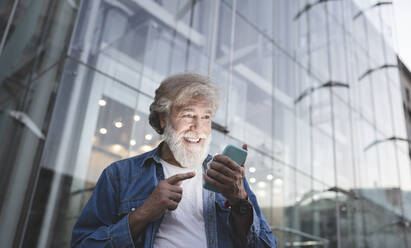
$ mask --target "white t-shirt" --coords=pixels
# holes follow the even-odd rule
[[[154,248],[182,248],[187,247],[206,248],[207,244],[203,214],[202,180],[202,166],[199,166],[195,169],[178,167],[161,160],[161,164],[163,165],[164,174],[166,179],[176,174],[185,173],[192,171],[196,173],[195,177],[182,181],[181,187],[183,188],[182,198],[176,210],[172,211],[166,210],[164,217],[154,240]]]

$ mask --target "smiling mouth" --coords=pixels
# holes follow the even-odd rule
[[[201,138],[191,138],[183,137],[185,138],[183,139],[189,143],[195,144],[200,142],[201,140]]]

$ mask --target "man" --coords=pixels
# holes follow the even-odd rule
[[[256,200],[245,179],[244,168],[223,154],[212,157],[208,154],[211,138],[211,119],[218,108],[218,91],[208,78],[194,73],[185,73],[169,77],[164,80],[156,91],[154,102],[150,106],[149,124],[159,133],[163,135],[164,140],[156,149],[138,156],[116,162],[104,170],[89,201],[85,207],[73,230],[72,247],[184,247],[276,247],[276,240],[262,215]],[[216,193],[202,188],[203,178],[222,193]]]

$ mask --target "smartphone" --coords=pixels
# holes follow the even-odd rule
[[[239,147],[230,144],[226,146],[222,153],[222,155],[228,156],[229,157],[240,166],[243,164],[247,156],[247,151]],[[209,184],[203,179],[203,187],[208,190],[213,191],[217,193],[219,193],[219,191],[213,186]]]

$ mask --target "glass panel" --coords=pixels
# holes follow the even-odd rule
[[[393,120],[395,131],[395,135],[398,137],[407,137],[406,128],[406,124],[403,106],[400,88],[395,87],[394,88],[392,84],[389,84],[390,88],[392,107]]]
[[[274,1],[273,16],[273,27],[272,32],[268,31],[272,36],[276,44],[290,56],[296,59],[307,69],[309,65],[309,35],[308,28],[309,30],[308,20],[309,16],[308,11],[301,12],[305,9],[306,2],[302,1]]]
[[[353,15],[351,17],[353,21],[353,38],[357,44],[358,44],[359,48],[364,49],[364,53],[368,51],[367,40],[367,34],[366,32],[367,28],[367,24],[366,19],[365,19],[361,16],[355,19],[354,18],[356,14],[360,13],[360,8],[354,10]]]
[[[376,136],[374,128],[365,120],[362,117],[357,120],[358,123],[357,128],[359,128],[359,136],[357,141],[359,141],[359,145],[358,155],[360,158],[364,155],[364,161],[359,160],[358,169],[360,176],[359,184],[361,188],[367,188],[380,187],[381,183],[381,171],[380,164],[378,160],[376,147],[372,145],[376,140]]]
[[[335,213],[336,208],[335,201],[335,193],[326,191],[327,187],[320,183],[313,181],[310,188],[306,188],[306,192],[302,199],[299,209],[299,213],[301,229],[302,231],[313,235],[312,239],[316,240],[320,245],[327,241],[329,242],[330,247],[335,246],[337,240],[335,235],[336,231],[336,217]],[[303,239],[303,241],[311,240],[308,237]],[[307,190],[311,188],[311,191]]]
[[[377,65],[382,65],[385,63],[384,52],[384,48],[383,39],[380,34],[380,21],[378,20],[377,26],[368,23],[366,33],[367,31],[368,45],[368,49],[369,53],[368,54],[372,61]],[[372,11],[368,11],[368,13],[372,13]]]
[[[274,115],[275,115],[274,122],[274,146],[273,148],[274,152],[274,156],[282,161],[287,164],[291,164],[296,167],[296,144],[297,136],[296,138],[297,130],[297,122],[294,114],[279,103],[275,102]]]
[[[233,75],[236,75],[233,82],[234,87],[246,87],[246,98],[242,99],[236,98],[246,102],[244,126],[246,131],[244,135],[245,140],[251,145],[266,153],[272,151],[272,109],[273,87],[272,78],[273,58],[272,60],[273,52],[271,42],[266,39],[242,18],[236,18],[234,53],[235,59],[233,62]],[[262,116],[264,116],[264,121],[261,121]],[[236,80],[239,76],[239,82]]]
[[[209,32],[207,22],[211,4],[205,1],[164,3],[141,1],[123,1],[116,3],[95,1],[83,3],[80,14],[83,28],[79,29],[76,34],[73,45],[75,47],[83,47],[81,54],[75,49],[71,49],[70,54],[97,69],[115,77],[122,77],[124,69],[128,72],[121,80],[134,87],[144,89],[148,95],[153,95],[157,83],[171,73],[194,69],[200,72],[207,72],[206,54],[207,50],[206,43]],[[97,35],[90,37],[89,31],[94,30]],[[136,77],[137,73],[145,77]],[[93,8],[94,11],[85,11]]]
[[[296,119],[296,143],[295,160],[296,162],[295,167],[301,171],[311,176],[313,172],[313,156],[314,158],[313,151],[314,147],[313,142],[313,128],[307,122]]]
[[[347,60],[346,55],[347,51],[346,47],[347,47],[346,37],[344,36],[343,27],[332,18],[329,19],[330,31],[330,38],[329,36],[330,49],[329,50],[330,54],[331,76],[328,80],[335,82],[351,85],[347,73],[348,73],[347,66]],[[342,99],[347,103],[349,89],[344,87],[333,87],[333,91]]]
[[[366,199],[362,199],[361,203],[362,207],[361,209],[362,213],[362,221],[364,225],[364,230],[365,238],[364,243],[365,247],[387,247],[393,245],[396,247],[406,247],[404,243],[404,237],[402,232],[402,228],[398,224],[398,217],[388,210],[385,209],[378,204],[375,203]]]
[[[371,81],[369,76],[369,78],[365,78],[361,81],[356,83],[360,84],[359,85],[358,90],[359,88],[360,104],[360,112],[362,116],[370,122],[374,123],[375,116],[374,111],[375,107],[374,106],[373,97],[372,92],[373,94],[373,86]]]
[[[384,199],[380,199],[382,204],[388,209],[398,214],[401,214],[401,195],[399,181],[398,163],[395,152],[395,148],[393,143],[388,141],[389,142],[384,142],[377,145],[377,149],[378,148],[381,167],[381,191],[385,192],[385,196]]]
[[[349,190],[355,187],[354,182],[354,171],[352,153],[352,140],[351,127],[350,110],[346,104],[333,94],[334,107],[333,112],[334,116],[335,130],[334,141],[335,139],[336,152],[337,186],[345,189]]]
[[[327,21],[325,9],[325,5],[319,5],[314,7],[307,13],[309,16],[310,53],[309,70],[322,82],[326,82],[330,79],[329,68],[328,54],[327,37]]]
[[[297,50],[301,49],[302,56],[298,56],[298,59],[307,58],[307,45],[306,47],[307,27],[306,18],[303,14],[301,18],[294,18],[300,10],[304,8],[304,2],[284,1],[269,1],[265,0],[258,3],[260,4],[255,4],[245,1],[237,1],[237,11],[246,21],[259,30],[261,34],[274,41],[274,44],[289,55],[294,57]]]
[[[404,215],[408,220],[411,220],[411,208],[408,206],[411,206],[411,168],[409,160],[408,153],[404,153],[401,151],[397,151],[399,166],[399,171],[401,183],[401,187]]]
[[[368,77],[372,78],[373,97],[375,106],[375,110],[376,126],[378,130],[388,137],[394,136],[392,124],[393,123],[392,118],[390,98],[389,91],[386,74],[381,70],[375,72]]]
[[[275,49],[274,52],[274,61],[273,76],[275,84],[274,94],[279,101],[284,105],[289,108],[294,108],[292,101],[295,101],[301,93],[302,94],[310,85],[312,79],[308,75],[307,70],[283,53],[281,50]]]
[[[344,22],[343,16],[344,12],[343,7],[343,2],[345,1],[332,1],[329,0],[325,2],[326,7],[329,18],[331,18],[333,19],[340,24],[343,24]]]
[[[259,152],[253,149],[249,149],[248,154],[246,170],[246,175],[251,188],[256,195],[261,209],[269,224],[275,226],[284,226],[283,219],[284,192],[283,188],[284,178],[284,166],[281,164],[275,161],[266,155]]]
[[[316,179],[329,186],[335,185],[335,174],[333,156],[333,147],[331,138],[318,129],[313,129],[313,146],[314,144],[313,153],[313,177]]]
[[[231,35],[234,25],[232,22],[232,13],[233,11],[229,5],[221,3],[219,6],[218,17],[218,24],[216,32],[217,37],[214,42],[216,42],[215,46],[214,59],[212,66],[211,76],[218,85],[221,94],[220,97],[221,100],[219,109],[213,121],[220,123],[224,126],[227,126],[227,99],[230,98],[231,91],[228,91],[229,87],[232,86],[232,80],[230,73],[231,66],[233,62],[233,56],[236,56],[236,50],[231,51]],[[230,132],[233,130],[229,130]]]
[[[63,62],[64,52],[70,39],[76,11],[65,2],[56,2],[45,0],[37,1],[0,1],[0,30],[1,35],[0,62],[0,162],[2,172],[0,178],[0,225],[8,227],[0,229],[0,239],[4,247],[23,246],[22,239],[25,229],[26,218],[29,214],[28,207],[35,187],[40,165],[42,163],[41,154],[48,150],[44,149],[46,139],[49,137],[48,128],[52,119],[52,114]],[[10,19],[8,30],[6,33],[7,24]],[[12,9],[15,3],[16,9]]]

